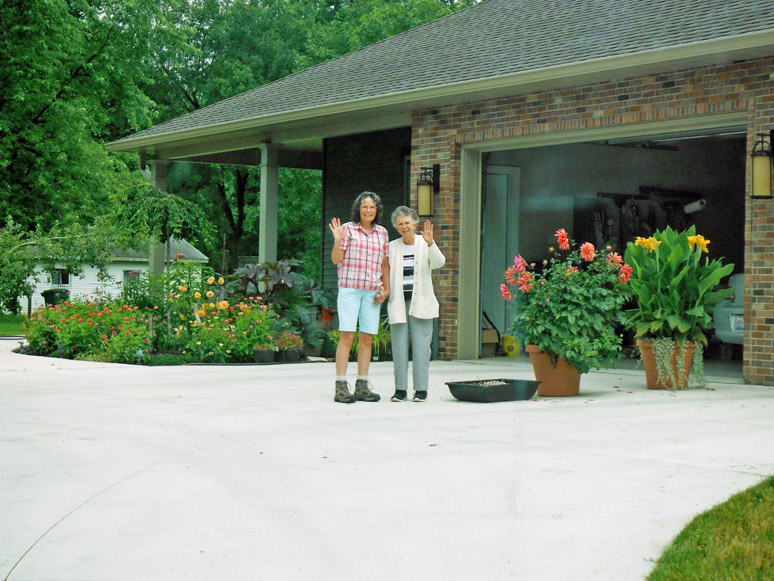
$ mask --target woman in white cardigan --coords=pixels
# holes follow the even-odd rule
[[[389,243],[390,287],[391,291],[388,302],[388,314],[391,327],[395,385],[395,392],[391,401],[407,401],[408,381],[408,357],[409,337],[412,345],[414,401],[426,401],[429,379],[429,366],[433,329],[433,320],[439,316],[439,304],[433,291],[431,271],[445,265],[445,258],[433,239],[433,223],[426,221],[421,235],[417,235],[418,216],[413,209],[401,205],[391,214],[392,224],[402,237]]]

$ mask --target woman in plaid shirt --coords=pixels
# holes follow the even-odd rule
[[[380,197],[372,192],[362,192],[353,203],[351,221],[342,225],[338,218],[333,218],[329,226],[334,237],[332,260],[337,265],[338,277],[338,308],[340,339],[336,354],[336,377],[334,402],[352,403],[358,400],[373,402],[379,401],[380,396],[372,391],[368,375],[371,359],[373,337],[378,331],[381,304],[389,297],[388,232],[380,223],[382,208]],[[350,392],[346,377],[349,355],[359,320],[360,331],[358,357],[358,372],[354,393]]]

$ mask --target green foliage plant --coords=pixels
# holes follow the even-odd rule
[[[281,350],[302,349],[304,343],[302,338],[298,335],[288,330],[286,330],[281,332],[277,340],[277,348]]]
[[[550,258],[543,261],[542,269],[537,269],[535,264],[528,264],[519,254],[505,273],[505,282],[500,289],[505,299],[514,304],[513,332],[527,343],[536,345],[551,356],[554,363],[562,356],[582,374],[594,368],[609,368],[621,355],[622,336],[617,332],[617,326],[622,323],[622,308],[628,293],[626,285],[630,270],[619,255],[608,248],[606,253],[599,253],[589,241],[576,249],[563,228],[556,232],[559,249],[549,248]]]
[[[676,386],[685,369],[685,350],[681,345],[686,342],[695,342],[693,370],[689,383],[690,387],[704,387],[706,383],[703,373],[703,346],[707,345],[706,331],[713,327],[712,313],[718,302],[732,296],[733,288],[717,289],[722,279],[733,272],[734,264],[723,265],[722,259],[708,259],[708,246],[710,241],[697,234],[695,225],[680,233],[670,227],[656,232],[649,238],[638,237],[626,245],[625,262],[632,270],[630,286],[637,305],[625,313],[627,325],[634,329],[637,338],[652,341],[659,383]],[[672,369],[672,355],[676,352],[676,369]]]
[[[733,272],[734,264],[723,265],[722,260],[702,256],[707,252],[710,241],[695,232],[695,226],[691,226],[687,231],[678,232],[669,227],[662,231],[657,231],[649,238],[638,237],[634,242],[628,242],[624,262],[632,268],[630,286],[636,301],[636,307],[626,312],[627,323],[634,329],[638,338],[668,338],[678,342],[686,340],[708,344],[705,331],[712,328],[712,313],[716,303],[733,295],[733,288],[716,290],[722,279]]]

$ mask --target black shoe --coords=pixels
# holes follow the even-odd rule
[[[413,401],[425,401],[427,398],[427,392],[426,390],[424,391],[416,391],[414,392]]]
[[[406,401],[407,399],[407,390],[396,390],[394,395],[391,397],[391,401],[396,402]]]

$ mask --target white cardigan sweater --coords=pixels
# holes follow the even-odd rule
[[[417,234],[415,238],[415,254],[414,287],[409,312],[411,316],[422,319],[430,319],[439,317],[439,305],[433,290],[431,275],[431,270],[441,268],[445,263],[445,258],[435,242],[429,247],[421,235]],[[404,244],[401,237],[389,243],[390,287],[390,295],[388,301],[388,308],[389,324],[407,323],[405,303],[403,296],[403,260]]]

